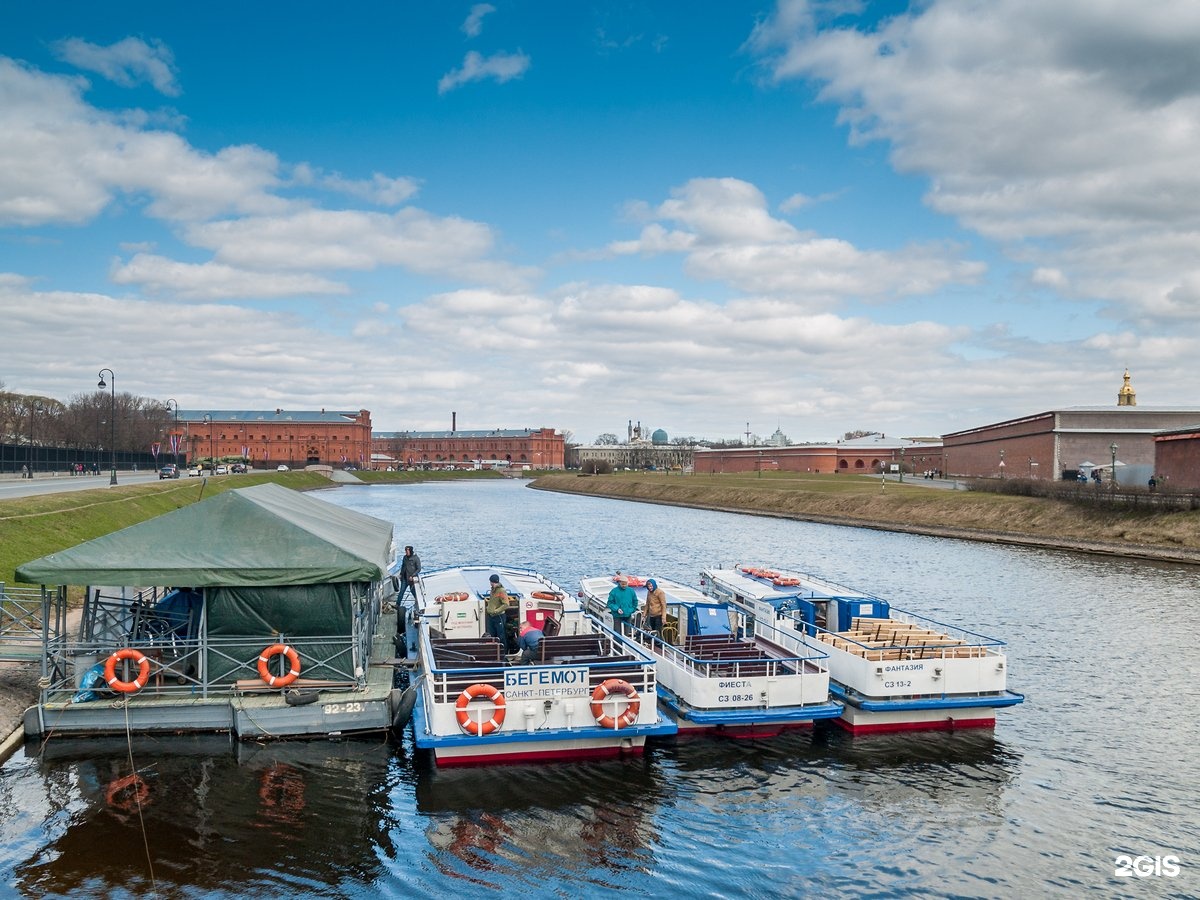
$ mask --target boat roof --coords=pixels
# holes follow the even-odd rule
[[[735,566],[728,568],[711,568],[703,571],[704,576],[735,591],[741,595],[763,600],[816,599],[848,598],[861,599],[877,599],[867,594],[806,573],[773,568],[769,571],[796,584],[778,585],[775,579],[749,573],[745,569],[758,569],[766,567],[748,566]]]
[[[501,584],[513,599],[521,599],[531,596],[533,592],[548,592],[561,594],[565,609],[578,608],[578,601],[574,594],[563,589],[547,577],[534,570],[502,565],[480,565],[455,566],[421,573],[421,581],[425,598],[431,600],[442,594],[464,592],[474,597],[485,598],[490,594],[490,577],[493,573],[499,576]]]

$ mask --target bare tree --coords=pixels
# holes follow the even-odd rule
[[[618,437],[612,433],[603,433],[598,436],[595,441],[595,445],[600,446],[606,446],[617,445],[619,442]]]

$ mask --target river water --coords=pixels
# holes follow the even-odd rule
[[[0,768],[0,877],[23,896],[310,897],[875,897],[1196,896],[1200,887],[1199,728],[1200,569],[545,493],[508,481],[340,488],[321,495],[332,502],[397,522],[397,542],[414,544],[427,569],[473,562],[529,566],[574,589],[580,577],[618,569],[694,581],[702,564],[747,561],[809,571],[892,600],[893,604],[1005,640],[1009,643],[1009,687],[1028,696],[1024,705],[999,712],[995,730],[851,737],[831,726],[755,743],[697,738],[655,744],[641,760],[439,771],[405,739],[233,745],[224,737],[70,741],[28,747]],[[106,788],[130,770],[130,752],[151,788],[140,817],[106,804]]]

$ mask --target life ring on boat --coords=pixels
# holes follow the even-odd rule
[[[778,577],[772,580],[775,586],[798,586],[800,583],[799,579],[791,577]]]
[[[123,693],[134,693],[141,689],[147,682],[150,669],[149,659],[140,651],[132,648],[124,648],[114,651],[106,660],[104,668],[104,678],[109,687],[115,691]],[[133,681],[124,681],[117,678],[116,673],[116,667],[119,662],[126,659],[134,661],[138,666],[138,675]]]
[[[561,593],[548,591],[535,591],[531,593],[531,597],[535,599],[548,600],[560,600],[564,597]]]
[[[482,736],[488,735],[500,729],[504,721],[506,713],[506,702],[502,692],[490,684],[476,683],[465,689],[456,700],[455,707],[458,724],[467,733]],[[496,706],[489,721],[482,721],[470,716],[468,706],[472,700],[481,697],[491,702]]]
[[[448,592],[437,596],[434,601],[440,603],[449,602],[456,602],[468,600],[470,595],[466,592]]]
[[[135,773],[114,780],[109,784],[106,793],[106,802],[109,807],[125,813],[134,813],[147,804],[150,796],[149,786],[139,774]]]
[[[614,678],[605,681],[594,689],[592,694],[591,711],[600,727],[616,729],[627,727],[635,722],[640,711],[640,697],[635,689],[626,681]],[[607,714],[602,703],[612,694],[620,694],[625,696],[628,702],[624,712],[615,717]]]
[[[646,583],[645,579],[637,576],[625,575],[615,575],[612,580],[616,582],[622,577],[626,579],[628,586],[633,587],[644,587]]]
[[[275,644],[265,649],[257,659],[257,668],[260,678],[271,687],[285,687],[295,681],[300,674],[301,666],[299,656],[295,648],[282,644]],[[271,674],[269,667],[270,660],[275,656],[280,654],[284,656],[290,665],[288,673],[281,676]]]

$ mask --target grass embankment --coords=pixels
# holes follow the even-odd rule
[[[14,570],[18,565],[188,505],[230,489],[271,481],[296,490],[306,490],[333,486],[328,479],[318,474],[304,472],[272,473],[198,479],[167,480],[152,484],[122,485],[22,498],[0,502],[0,582],[15,584]]]
[[[538,477],[535,488],[713,509],[718,509],[884,529],[1171,559],[1200,563],[1200,513],[1114,510],[1106,507],[1081,506],[1058,500],[935,488],[921,482],[889,482],[881,489],[880,479],[858,476],[766,472],[758,474],[680,475],[661,473],[632,473],[584,477],[560,474]]]

